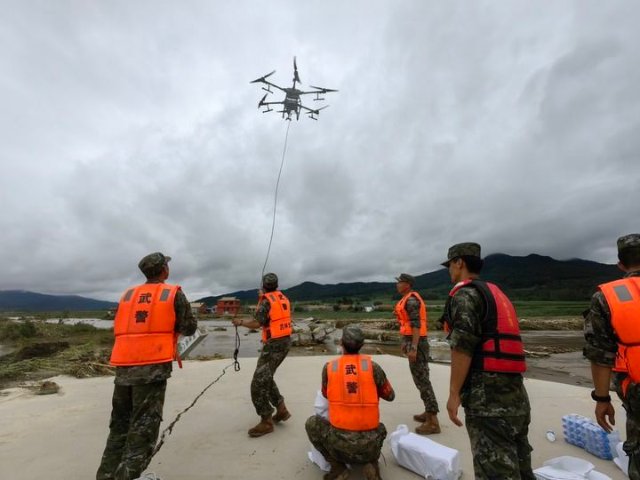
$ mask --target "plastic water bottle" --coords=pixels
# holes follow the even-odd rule
[[[566,442],[584,449],[590,453],[602,459],[611,460],[616,456],[616,446],[620,440],[620,436],[617,430],[607,434],[606,431],[589,418],[576,414],[569,414],[562,417],[563,434]]]

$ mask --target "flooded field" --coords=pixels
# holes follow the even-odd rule
[[[582,331],[569,322],[573,329],[559,330],[523,330],[522,335],[528,356],[527,360],[529,368],[527,376],[575,384],[590,383],[590,371],[588,362],[582,358],[581,352],[584,342]],[[341,324],[326,320],[320,321],[311,318],[295,320],[296,344],[290,351],[290,356],[333,355],[338,353]],[[193,359],[232,358],[236,343],[236,330],[229,319],[203,319],[198,322],[200,330],[207,335],[187,356]],[[367,339],[362,351],[367,354],[387,354],[400,356],[400,342],[394,322],[387,319],[378,319],[361,322]],[[241,327],[237,330],[240,338],[239,358],[258,357],[261,347],[261,333]],[[450,350],[443,331],[429,331],[430,354],[432,361],[439,363],[448,363],[450,359]],[[68,325],[87,324],[102,330],[113,328],[113,321],[93,318],[70,318],[64,319],[52,318],[43,321],[48,324]],[[0,344],[0,356],[10,354],[16,349],[12,346]],[[311,332],[315,329],[323,330],[320,342]]]

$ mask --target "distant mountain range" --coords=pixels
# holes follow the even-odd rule
[[[504,254],[495,254],[486,256],[481,278],[495,283],[502,287],[511,298],[517,300],[575,300],[580,301],[589,299],[598,284],[619,278],[623,274],[616,266],[578,259],[560,261],[547,256],[532,254],[525,256],[512,256]],[[291,300],[298,301],[322,300],[327,301],[344,298],[365,299],[395,295],[395,282],[360,282],[331,284],[325,285],[312,282],[305,282],[283,291]],[[448,271],[444,269],[416,276],[416,289],[428,299],[445,299],[451,287]],[[234,296],[242,300],[256,300],[257,289],[232,292],[224,295],[204,297],[198,300],[212,306],[221,296]]]
[[[116,307],[118,303],[104,301],[73,295],[66,295],[62,296],[42,294],[33,292],[18,290],[8,290],[6,291],[0,291],[0,311],[28,311],[32,312],[53,311],[79,311],[108,310]]]
[[[513,300],[588,300],[598,284],[619,278],[623,275],[616,266],[578,259],[559,261],[547,256],[533,254],[526,256],[510,256],[503,253],[486,256],[481,278],[497,283]],[[330,284],[325,285],[312,282],[305,282],[285,290],[285,294],[293,301],[331,301],[347,298],[364,301],[385,297],[391,298],[395,293],[395,281],[385,282],[361,282]],[[106,310],[116,307],[116,303],[75,296],[59,296],[12,290],[14,291],[0,291],[0,311],[77,311]],[[428,299],[445,299],[451,287],[448,273],[444,268],[436,271],[416,276],[416,289]],[[196,300],[212,306],[223,296],[234,296],[244,301],[256,301],[257,289],[232,292],[217,296],[209,296]]]

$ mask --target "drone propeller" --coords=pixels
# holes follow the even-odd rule
[[[258,108],[259,108],[264,105],[264,102],[268,94],[269,93],[265,94],[259,102],[258,104]]]
[[[255,83],[264,82],[265,80],[276,72],[276,69],[268,74],[265,75],[257,79],[250,82],[251,83]]]
[[[295,84],[295,82],[301,83],[301,81],[298,73],[296,61],[296,57],[294,56],[293,64],[294,66],[294,76],[293,80]]]
[[[310,87],[315,89],[320,91],[318,92],[320,93],[325,93],[334,92],[338,92],[338,90],[321,87],[310,85]]]

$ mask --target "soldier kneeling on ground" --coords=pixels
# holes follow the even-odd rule
[[[322,370],[322,394],[328,399],[329,420],[315,414],[307,420],[305,427],[310,441],[331,465],[331,471],[323,476],[324,480],[347,480],[350,472],[345,464],[363,464],[363,474],[367,480],[381,480],[378,460],[387,431],[384,425],[379,419],[379,397],[392,402],[395,397],[395,393],[382,368],[371,360],[371,356],[358,354],[364,342],[364,335],[359,327],[349,325],[344,328],[341,342],[344,352],[342,356],[327,363]]]

